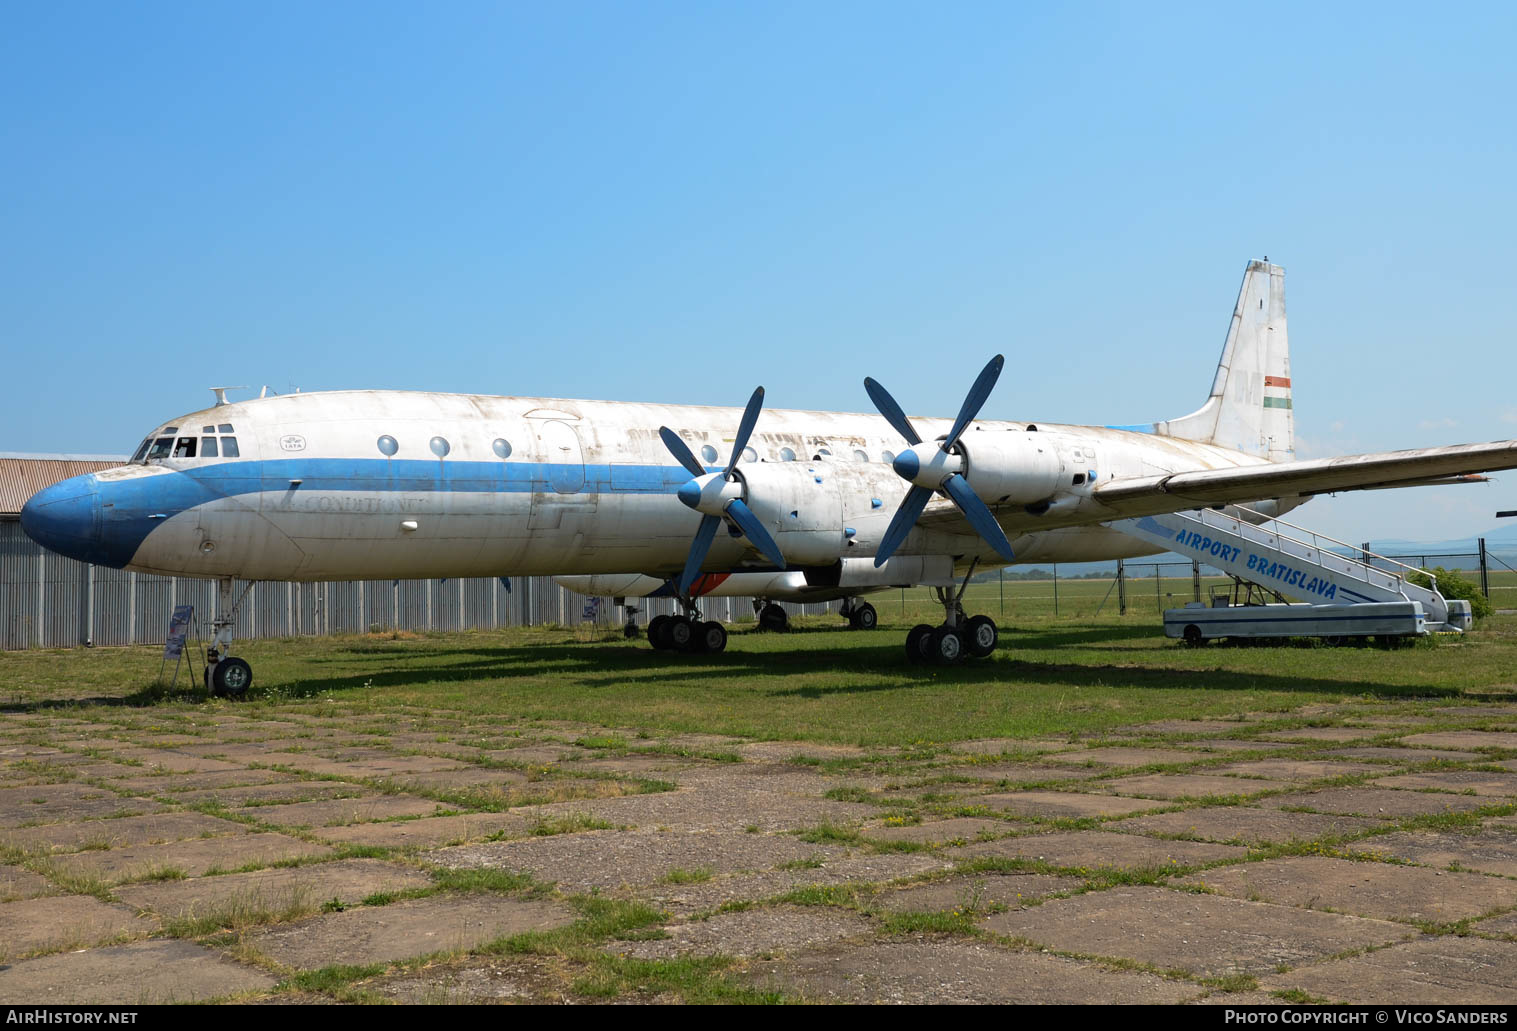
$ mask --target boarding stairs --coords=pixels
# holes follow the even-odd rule
[[[1344,605],[1400,601],[1421,603],[1429,630],[1458,630],[1450,621],[1450,605],[1437,590],[1436,580],[1429,576],[1430,588],[1409,582],[1408,574],[1422,571],[1277,519],[1247,513],[1260,521],[1259,525],[1224,510],[1204,509],[1113,521],[1107,526],[1277,592],[1312,604]],[[1347,549],[1351,555],[1333,549]]]

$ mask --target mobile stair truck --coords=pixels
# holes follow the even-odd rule
[[[1408,575],[1419,570],[1284,522],[1234,507],[1231,511],[1205,509],[1116,521],[1109,526],[1232,575],[1232,589],[1214,593],[1210,604],[1196,601],[1164,613],[1164,634],[1198,646],[1212,639],[1279,641],[1291,637],[1320,637],[1333,644],[1375,642],[1391,647],[1432,632],[1462,632],[1471,626],[1472,616],[1468,601],[1444,599],[1432,577],[1428,588],[1409,582]],[[1285,602],[1286,595],[1303,600],[1296,603]]]

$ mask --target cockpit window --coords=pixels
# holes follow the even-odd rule
[[[173,450],[173,458],[195,458],[197,449],[197,438],[193,437],[184,437],[179,439]]]
[[[146,457],[147,461],[159,460],[168,457],[172,450],[174,438],[170,437],[159,437],[154,440]]]
[[[202,434],[212,434],[216,432],[215,426],[208,425],[202,427]]]
[[[219,424],[217,428],[219,433],[228,434],[236,432],[231,424]]]
[[[144,440],[130,460],[130,464],[134,464],[143,460],[148,450],[152,443],[152,437]]]
[[[201,442],[201,457],[206,458],[215,458],[219,456],[217,438],[213,436],[205,436]]]
[[[235,458],[240,456],[236,437],[231,436],[221,438],[221,445],[223,453],[223,457],[231,458]]]

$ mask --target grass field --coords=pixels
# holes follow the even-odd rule
[[[237,649],[253,666],[256,685],[244,701],[207,700],[196,675],[195,688],[158,686],[160,650],[148,647],[0,653],[0,709],[124,704],[171,710],[210,705],[265,715],[286,708],[372,715],[419,710],[453,710],[486,729],[492,719],[568,720],[661,733],[699,732],[870,745],[905,745],[986,737],[1032,737],[1100,731],[1146,720],[1213,716],[1244,711],[1281,711],[1315,701],[1505,695],[1517,686],[1517,617],[1497,615],[1463,638],[1441,637],[1401,651],[1311,646],[1188,649],[1162,637],[1152,614],[1104,615],[1098,619],[1017,614],[1025,598],[1009,599],[999,650],[990,659],[947,669],[906,665],[902,645],[906,627],[932,615],[924,599],[908,597],[904,613],[885,596],[880,629],[868,633],[843,630],[833,616],[800,621],[791,633],[776,635],[735,627],[726,653],[707,657],[671,655],[597,629],[550,627],[418,635],[403,633],[247,642]],[[994,583],[971,592],[969,610],[997,613]]]

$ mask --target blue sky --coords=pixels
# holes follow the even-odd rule
[[[911,411],[949,415],[988,356],[1004,351],[1008,365],[986,416],[1122,425],[1188,413],[1206,394],[1245,261],[1265,255],[1286,266],[1299,453],[1305,457],[1517,436],[1511,257],[1517,226],[1512,5],[1319,5],[719,4],[35,3],[12,5],[0,43],[0,185],[4,192],[0,306],[6,368],[0,451],[128,452],[153,423],[207,403],[211,384],[317,389],[379,387],[740,405],[760,382],[773,406],[868,410],[862,377],[881,378]],[[1313,502],[1300,521],[1336,536],[1443,539],[1491,528],[1495,509],[1517,508],[1517,473],[1485,487],[1374,493]]]

